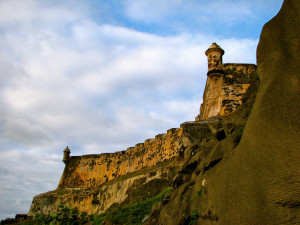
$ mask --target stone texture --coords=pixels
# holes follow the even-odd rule
[[[106,182],[114,179],[142,169],[148,167],[154,166],[160,163],[173,159],[190,144],[208,137],[212,135],[206,122],[189,122],[181,125],[181,128],[176,128],[168,130],[166,134],[159,134],[153,139],[149,139],[142,143],[138,144],[134,147],[129,148],[125,151],[95,155],[72,156],[69,158],[59,184],[57,188],[67,188],[90,187],[98,186]]]
[[[221,100],[220,98],[221,103],[220,116],[228,115],[234,111],[238,108],[238,106],[242,104],[242,98],[245,93],[250,86],[253,81],[256,77],[256,65],[250,64],[224,64],[224,71],[222,88],[221,95]]]
[[[91,188],[82,188],[78,187],[70,188],[60,188],[56,190],[35,196],[32,203],[29,213],[29,215],[33,216],[37,213],[45,215],[57,210],[60,204],[63,204],[67,206],[78,207],[79,212],[85,212],[89,214],[98,214],[103,213],[109,209],[119,207],[117,206],[132,204],[157,194],[165,188],[168,187],[171,182],[174,175],[176,164],[168,163],[161,166],[144,171],[139,171],[139,173],[133,173],[128,176],[122,177],[113,181]]]
[[[175,128],[168,130],[166,134],[160,134],[155,136],[155,138],[146,140],[145,142],[129,148],[125,151],[95,155],[71,156],[65,154],[71,152],[68,148],[64,150],[64,155],[63,160],[66,165],[58,186],[58,190],[38,195],[34,197],[33,202],[29,214],[34,216],[37,212],[48,214],[51,210],[55,210],[62,203],[78,207],[80,211],[91,213],[100,213],[105,211],[113,204],[121,203],[127,199],[124,193],[121,197],[120,192],[125,193],[136,178],[130,178],[132,174],[167,163],[182,161],[183,154],[186,148],[193,143],[200,142],[204,139],[213,137],[208,125],[215,121],[199,121],[197,122],[189,122],[182,124],[180,128]],[[129,176],[128,180],[123,181],[105,188],[103,185],[120,178],[126,179]],[[160,174],[157,179],[162,181],[170,172],[168,168],[166,172],[159,171],[155,174]],[[106,200],[101,199],[101,205],[95,206],[92,202],[100,198],[105,198]],[[95,192],[99,191],[99,186],[102,193],[100,197],[96,197]],[[154,191],[156,192],[166,185],[160,185],[160,187],[155,187]],[[148,177],[145,173],[143,177]],[[61,195],[58,193],[66,193]]]
[[[196,121],[207,119],[215,117],[227,115],[235,111],[238,106],[242,104],[242,98],[244,94],[253,82],[256,76],[256,66],[253,64],[247,64],[230,63],[222,65],[222,71],[213,72],[211,71],[208,76],[203,97],[203,102],[200,108],[200,115],[196,117]]]
[[[81,156],[68,158],[64,172],[57,190],[43,194],[34,197],[29,216],[39,212],[46,214],[57,208],[58,204],[63,203],[79,207],[80,211],[91,213],[100,213],[123,204],[131,204],[155,193],[172,181],[175,190],[160,203],[155,206],[145,224],[171,225],[188,224],[300,224],[299,208],[300,204],[300,159],[299,155],[300,143],[299,101],[300,97],[299,77],[300,71],[300,2],[296,0],[285,0],[279,14],[264,26],[257,51],[257,73],[259,80],[255,76],[255,65],[233,64],[225,64],[221,73],[215,71],[209,74],[211,84],[206,88],[205,99],[210,97],[213,104],[207,105],[205,100],[201,112],[210,120],[184,123],[177,129],[171,129],[165,134],[159,135],[125,151],[111,154]],[[215,96],[208,94],[213,81],[220,88]],[[213,120],[213,116],[225,115]],[[218,113],[211,116],[210,112]]]
[[[208,74],[212,73],[221,72],[222,72],[223,68],[222,57],[224,53],[224,50],[220,48],[220,46],[215,43],[211,43],[213,44],[206,50],[205,54],[207,55],[208,61]]]
[[[174,184],[175,189],[166,205],[158,204],[152,211],[147,224],[159,224],[163,225],[190,224],[193,213],[196,224],[291,224],[300,224],[300,157],[299,153],[300,147],[300,124],[299,120],[300,78],[300,0],[285,0],[279,13],[269,22],[263,28],[257,51],[258,76],[260,83],[252,109],[253,93],[248,94],[240,108],[233,113],[221,119],[221,123],[226,131],[227,137],[219,141],[214,139],[207,143],[195,147],[190,153],[176,177]],[[243,132],[234,131],[230,130],[243,125],[242,120],[238,119],[235,125],[235,118],[245,117],[249,116]]]

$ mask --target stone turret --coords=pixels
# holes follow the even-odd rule
[[[231,63],[223,64],[222,57],[225,53],[223,49],[215,43],[212,44],[205,52],[208,59],[208,66],[207,79],[203,97],[203,102],[200,107],[200,113],[195,119],[196,121],[201,120],[212,119],[216,117],[227,115],[235,111],[238,106],[242,103],[242,97],[245,92],[250,85],[251,81],[256,77],[256,66],[253,64],[247,64]]]
[[[205,53],[208,58],[208,71],[207,75],[209,76],[210,74],[217,73],[223,73],[223,69],[222,56],[224,55],[224,51],[220,46],[215,43],[211,43],[213,44],[205,51]]]
[[[69,160],[70,154],[71,152],[68,146],[64,149],[63,154],[64,152],[63,156],[63,160],[62,161],[66,164]]]
[[[220,46],[213,42],[212,44],[205,52],[208,58],[208,65],[207,80],[205,89],[203,97],[203,102],[200,107],[200,115],[195,119],[198,120],[207,119],[213,117],[219,116],[221,108],[221,99],[222,91],[223,79],[222,75],[224,74],[222,58],[224,54],[224,50]]]

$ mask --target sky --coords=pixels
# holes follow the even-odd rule
[[[171,128],[179,127],[181,123],[193,120],[198,115],[206,80],[207,60],[204,51],[215,41],[226,51],[223,57],[223,63],[256,63],[256,50],[261,30],[264,24],[277,14],[282,4],[282,0],[107,0],[0,0],[0,179],[0,218],[13,217],[17,213],[27,213],[34,195],[56,189],[64,167],[62,160],[64,147],[69,146],[72,155],[97,154],[124,150]]]

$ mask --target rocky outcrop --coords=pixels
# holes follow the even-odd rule
[[[98,214],[106,212],[109,209],[132,204],[156,195],[171,184],[177,167],[176,163],[172,162],[168,162],[155,167],[148,168],[119,178],[96,187],[74,188],[58,188],[57,190],[38,195],[34,197],[29,214],[33,216],[37,213],[45,215],[49,214],[51,212],[56,212],[61,204],[72,207],[77,207],[80,212],[85,212],[89,214]]]
[[[165,225],[188,224],[300,224],[300,218],[300,173],[299,169],[300,161],[299,153],[300,145],[299,101],[300,97],[299,77],[300,73],[300,2],[296,0],[285,0],[279,13],[269,22],[264,26],[257,50],[257,69],[260,84],[255,98],[255,86],[249,90],[243,104],[233,113],[221,119],[215,129],[218,134],[222,129],[225,134],[222,138],[214,139],[207,143],[193,146],[185,152],[185,162],[176,177],[173,184],[176,189],[170,196],[168,202],[158,204],[152,211],[146,224],[161,224]]]

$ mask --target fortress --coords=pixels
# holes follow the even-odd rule
[[[200,114],[196,117],[196,121],[208,119],[215,117],[227,115],[231,113],[236,110],[238,106],[242,104],[242,97],[251,84],[255,78],[256,70],[256,65],[252,64],[242,64],[232,63],[222,64],[222,57],[225,51],[219,47],[215,42],[205,52],[208,58],[208,67],[207,80],[203,97],[203,102],[200,108]]]
[[[81,213],[91,214],[89,224],[123,224],[168,225],[199,224],[203,225],[222,224],[300,224],[299,165],[299,136],[300,130],[299,109],[300,87],[300,61],[299,29],[300,25],[300,0],[284,0],[282,7],[277,15],[263,26],[257,50],[257,65],[247,64],[223,64],[222,59],[224,52],[215,42],[205,52],[208,58],[208,66],[207,81],[199,114],[194,121],[181,124],[179,128],[168,130],[166,134],[160,134],[155,137],[124,151],[109,154],[72,156],[68,147],[64,150],[63,160],[65,168],[57,189],[34,197],[28,215],[33,216],[38,213],[43,215],[53,215],[58,216],[59,205],[64,204],[64,211],[70,211],[70,207],[77,207]]]
[[[243,95],[256,78],[256,65],[252,64],[241,64],[231,63],[223,64],[222,57],[224,53],[223,49],[214,42],[205,53],[208,58],[208,67],[207,80],[203,97],[203,102],[200,108],[200,113],[193,122],[187,122],[180,125],[180,128],[175,128],[168,130],[166,134],[157,134],[154,139],[149,139],[126,150],[114,153],[106,153],[94,155],[70,156],[70,150],[68,147],[64,150],[63,161],[65,164],[65,168],[58,185],[57,190],[38,195],[34,197],[29,214],[32,216],[37,213],[48,214],[62,204],[72,205],[89,214],[97,213],[101,213],[118,205],[133,203],[136,201],[132,195],[132,189],[147,189],[149,193],[144,195],[148,197],[158,192],[170,184],[173,180],[176,169],[181,165],[184,157],[185,150],[189,147],[196,143],[204,143],[213,137],[214,133],[210,127],[217,123],[219,117],[227,115],[235,111],[238,106],[242,104]],[[153,188],[149,188],[156,183],[155,193]]]

